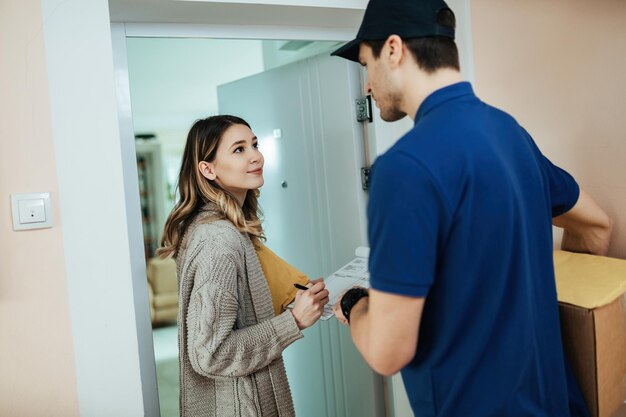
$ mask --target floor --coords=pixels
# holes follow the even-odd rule
[[[172,326],[153,328],[153,338],[155,357],[161,417],[179,417],[179,387],[178,358],[177,325]]]

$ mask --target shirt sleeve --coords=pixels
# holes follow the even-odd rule
[[[543,155],[531,136],[526,130],[522,128],[529,143],[538,161],[540,167],[546,179],[553,218],[567,212],[575,205],[578,200],[580,191],[579,187],[573,176],[563,169],[553,164],[548,158]]]
[[[579,186],[573,177],[566,171],[555,165],[545,156],[541,155],[544,174],[547,176],[552,210],[552,217],[558,216],[567,212],[575,205],[578,200],[580,192]]]
[[[397,294],[420,297],[426,296],[434,280],[440,231],[447,212],[442,195],[436,182],[432,175],[421,163],[402,153],[381,156],[373,168],[368,209],[368,234],[370,245],[369,265],[371,286],[377,290]]]
[[[266,366],[281,356],[283,350],[292,343],[303,336],[289,310],[273,318],[245,328],[236,328],[236,321],[239,308],[239,301],[235,291],[228,289],[236,287],[237,273],[234,260],[227,254],[212,250],[199,254],[202,261],[198,267],[194,281],[202,284],[193,287],[186,315],[188,355],[193,369],[199,374],[210,377],[236,377],[250,374]]]

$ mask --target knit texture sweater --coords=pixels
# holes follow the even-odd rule
[[[252,243],[247,234],[241,233],[227,220],[208,221],[205,213],[201,213],[190,225],[181,243],[176,259],[180,287],[178,320],[179,338],[180,410],[181,417],[250,417],[295,416],[293,404],[281,352],[302,335],[290,311],[274,316],[270,292]]]

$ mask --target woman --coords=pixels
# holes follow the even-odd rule
[[[188,135],[178,182],[180,199],[166,221],[160,256],[175,256],[180,287],[178,321],[179,335],[180,395],[181,416],[238,416],[294,416],[294,410],[281,353],[289,345],[303,336],[301,330],[312,325],[319,319],[328,300],[328,293],[322,282],[312,283],[309,290],[297,292],[294,308],[275,316],[268,287],[254,249],[264,237],[258,209],[258,188],[263,185],[263,155],[258,151],[257,139],[245,121],[235,116],[216,116],[195,122]]]

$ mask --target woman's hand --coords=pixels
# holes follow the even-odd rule
[[[291,311],[300,330],[302,330],[314,324],[322,315],[324,307],[329,302],[329,292],[325,289],[325,285],[321,279],[318,279],[308,284],[309,289],[305,291],[300,289],[296,294],[294,307]]]

